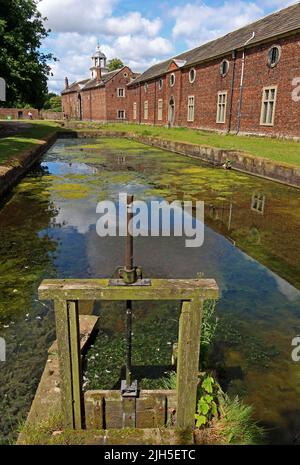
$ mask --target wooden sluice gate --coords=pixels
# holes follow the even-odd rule
[[[204,301],[218,299],[218,288],[214,279],[143,279],[141,269],[133,265],[133,238],[130,233],[129,226],[132,215],[131,205],[133,200],[132,196],[128,196],[127,215],[127,230],[125,267],[119,269],[119,279],[44,280],[39,289],[39,299],[54,301],[60,374],[61,403],[65,428],[74,429],[98,429],[137,428],[142,429],[164,427],[173,427],[184,430],[194,427],[197,395],[202,315]],[[179,325],[177,363],[177,376],[176,390],[140,390],[137,381],[132,379],[132,362],[131,357],[132,339],[132,311],[134,301],[181,301],[181,310]],[[124,301],[124,308],[126,313],[127,329],[126,379],[121,381],[120,390],[107,390],[83,391],[82,358],[80,347],[80,303],[89,301]]]

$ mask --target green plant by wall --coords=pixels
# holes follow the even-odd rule
[[[200,385],[199,392],[199,399],[197,403],[197,410],[195,415],[196,423],[196,427],[199,428],[203,426],[208,424],[211,420],[219,415],[218,410],[218,396],[221,390],[219,384],[215,381],[213,377],[209,375],[205,375]]]

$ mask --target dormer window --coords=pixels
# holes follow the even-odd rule
[[[274,67],[277,65],[280,59],[281,55],[281,47],[277,45],[275,45],[271,47],[268,52],[268,63],[269,67],[273,68]]]
[[[194,83],[196,78],[196,70],[193,68],[192,68],[189,73],[189,81],[190,83]]]
[[[220,74],[223,78],[224,77],[228,74],[229,70],[229,61],[227,60],[223,60],[220,65]]]
[[[175,75],[176,74],[172,73],[169,78],[169,83],[172,88],[175,84]]]

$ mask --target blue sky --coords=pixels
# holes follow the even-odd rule
[[[89,76],[90,58],[98,42],[108,58],[119,57],[135,71],[141,72],[153,64],[181,52],[199,45],[229,32],[295,2],[280,0],[239,0],[235,1],[215,0],[196,0],[192,1],[180,0],[167,1],[161,0],[87,0],[42,0],[38,6],[43,15],[47,17],[46,26],[53,31],[43,44],[44,51],[52,51],[60,61],[51,65],[53,75],[49,81],[49,90],[59,92],[63,86],[64,77],[68,75],[70,82]]]

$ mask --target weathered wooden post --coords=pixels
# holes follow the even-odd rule
[[[179,323],[178,355],[177,364],[177,417],[176,426],[180,429],[186,429],[192,427],[195,423],[195,416],[197,393],[199,366],[200,345],[201,331],[201,321],[202,317],[203,301],[198,298],[188,302],[183,302]]]
[[[81,429],[83,425],[82,414],[82,384],[81,363],[80,348],[79,325],[79,318],[78,301],[55,300],[55,306],[56,328],[60,369],[60,382],[62,409],[64,417],[64,426],[74,429]]]

